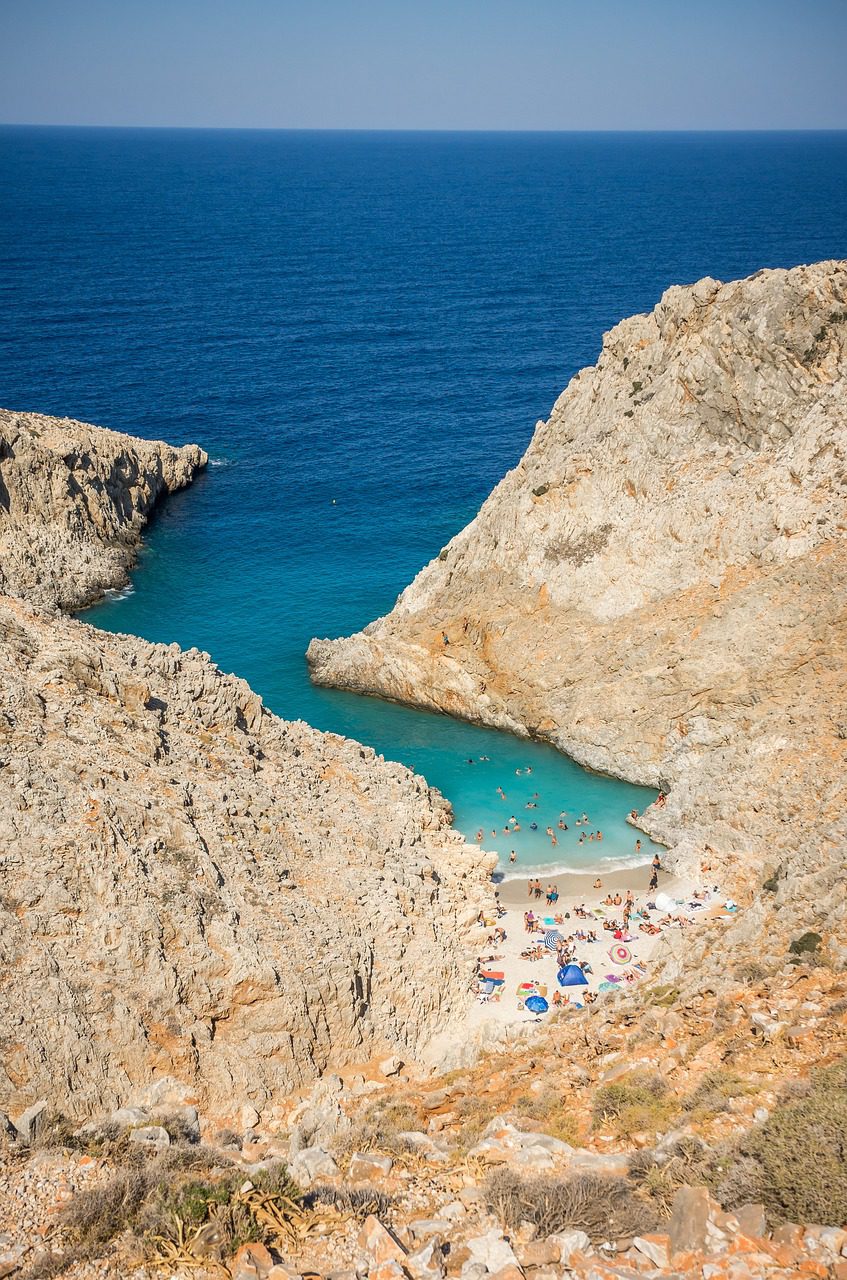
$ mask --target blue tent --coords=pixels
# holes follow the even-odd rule
[[[574,963],[560,968],[557,974],[559,985],[563,987],[588,985],[588,980],[580,967]]]

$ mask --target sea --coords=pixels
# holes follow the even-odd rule
[[[0,402],[4,407],[67,416],[174,443],[200,442],[212,464],[191,488],[166,502],[152,522],[132,585],[84,614],[96,626],[206,650],[222,669],[244,676],[276,713],[358,739],[421,773],[451,801],[459,829],[499,853],[506,874],[605,870],[639,861],[626,813],[649,803],[655,793],[585,771],[550,747],[375,699],[312,687],[303,656],[310,638],[349,634],[390,609],[400,590],[474,514],[503,473],[518,461],[534,429],[573,374],[597,359],[603,332],[624,316],[651,308],[668,285],[847,255],[847,133],[488,134],[5,128],[0,131]],[[601,830],[603,841],[578,838]]]

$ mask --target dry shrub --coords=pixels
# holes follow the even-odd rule
[[[421,1123],[418,1111],[408,1103],[400,1101],[374,1102],[354,1122],[344,1140],[344,1147],[351,1152],[357,1151],[380,1150],[396,1154],[410,1151],[414,1147],[400,1135],[405,1131],[417,1130]]]
[[[697,1118],[703,1119],[726,1111],[729,1100],[756,1091],[754,1087],[738,1073],[728,1068],[719,1067],[705,1075],[696,1087],[682,1102],[682,1108]]]
[[[309,1208],[324,1205],[360,1219],[372,1214],[384,1221],[389,1219],[395,1202],[394,1198],[372,1187],[359,1187],[336,1186],[329,1184],[318,1184],[309,1190],[304,1199],[304,1204]]]
[[[621,1080],[601,1086],[595,1091],[592,1108],[594,1127],[609,1127],[622,1136],[639,1131],[659,1128],[675,1114],[678,1104],[669,1096],[665,1081],[659,1076],[634,1074]]]
[[[77,1262],[102,1256],[117,1238],[127,1233],[148,1249],[155,1239],[174,1240],[214,1220],[227,1249],[235,1250],[243,1243],[263,1240],[267,1232],[237,1195],[244,1180],[243,1171],[233,1171],[229,1161],[222,1165],[220,1154],[202,1146],[173,1147],[154,1157],[142,1152],[127,1152],[127,1158],[103,1182],[77,1193],[60,1214],[59,1221],[71,1243],[61,1257],[40,1260],[23,1275],[21,1280],[48,1280]],[[286,1166],[279,1162],[252,1179],[258,1190],[299,1203],[303,1194],[289,1176]]]
[[[624,1178],[610,1178],[587,1174],[570,1177],[536,1177],[524,1179],[504,1168],[491,1174],[485,1188],[488,1207],[506,1227],[515,1230],[524,1220],[534,1224],[540,1238],[571,1229],[582,1229],[594,1241],[637,1235],[652,1230],[658,1223],[657,1209]]]
[[[546,1088],[533,1095],[524,1095],[515,1100],[512,1109],[517,1116],[540,1122],[544,1128],[544,1132],[571,1145],[580,1145],[579,1123],[572,1108],[554,1089]]]
[[[706,1185],[713,1189],[722,1172],[721,1153],[709,1148],[698,1137],[686,1135],[660,1154],[654,1151],[639,1151],[634,1154],[630,1162],[629,1177],[641,1191],[650,1196],[662,1218],[669,1218],[675,1192],[683,1185]]]

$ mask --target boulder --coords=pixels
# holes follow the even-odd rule
[[[470,1255],[471,1261],[482,1265],[490,1272],[496,1272],[508,1266],[518,1266],[518,1260],[509,1242],[499,1230],[495,1228],[481,1236],[470,1239],[466,1242]]]
[[[251,1243],[240,1246],[231,1265],[232,1280],[268,1280],[274,1267],[274,1262],[272,1256],[264,1245],[257,1243]]]
[[[145,1126],[130,1130],[129,1139],[132,1143],[142,1147],[163,1148],[170,1145],[170,1137],[166,1129],[161,1126]]]
[[[564,1265],[568,1265],[572,1257],[579,1253],[586,1253],[590,1251],[591,1247],[590,1237],[583,1230],[572,1230],[555,1234],[549,1238],[559,1250],[559,1261]]]
[[[305,1147],[297,1153],[290,1162],[290,1172],[293,1179],[302,1185],[307,1187],[320,1178],[335,1177],[340,1174],[339,1168],[332,1156],[320,1146]]]
[[[690,1186],[686,1185],[679,1188],[673,1200],[671,1215],[668,1227],[670,1256],[684,1252],[699,1252],[706,1248],[711,1208],[711,1199],[707,1188],[703,1186]]]
[[[14,1123],[20,1141],[28,1145],[35,1140],[46,1124],[48,1107],[48,1101],[40,1100],[32,1105],[23,1112]]]
[[[407,1255],[406,1249],[388,1228],[384,1226],[376,1216],[371,1214],[367,1216],[358,1234],[357,1243],[359,1248],[373,1264],[378,1265],[390,1262],[402,1263]]]
[[[372,1152],[363,1153],[357,1152],[352,1155],[347,1175],[349,1182],[368,1182],[390,1175],[394,1162],[390,1156]]]

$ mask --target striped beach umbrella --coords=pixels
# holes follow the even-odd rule
[[[610,949],[609,954],[613,962],[618,965],[624,965],[629,963],[632,959],[632,954],[629,948],[621,944],[616,944]]]
[[[563,935],[556,930],[552,929],[546,931],[544,939],[545,947],[551,951],[555,951],[559,943],[564,941]]]

